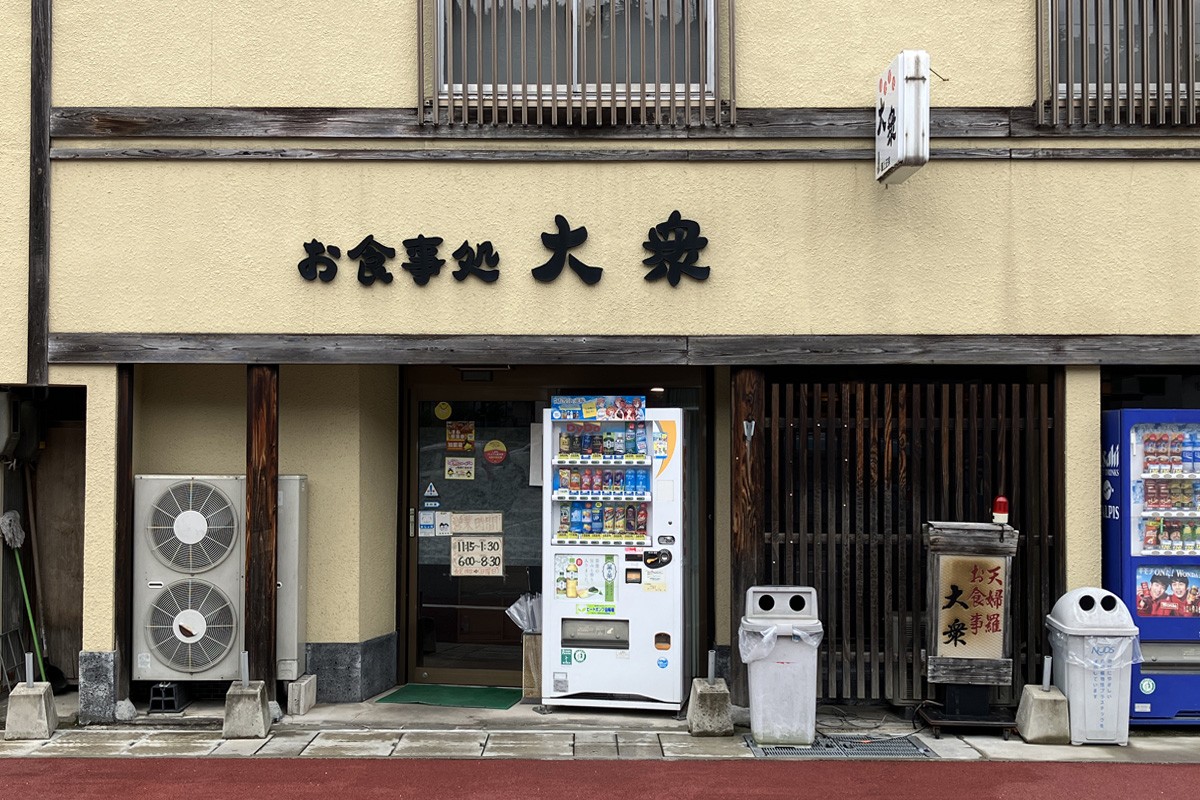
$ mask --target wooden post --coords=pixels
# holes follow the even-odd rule
[[[134,366],[129,363],[117,366],[116,477],[115,557],[114,578],[114,643],[117,665],[117,700],[130,697],[133,620],[132,602],[133,582],[134,517],[133,504],[133,434]]]
[[[250,678],[265,681],[268,697],[275,700],[276,668],[276,555],[278,488],[278,387],[279,369],[277,365],[249,365],[247,371],[246,583],[245,628],[244,646],[249,653]]]
[[[30,150],[27,327],[27,383],[32,386],[47,386],[48,380],[49,287],[50,145],[51,77],[51,0],[31,0],[31,59]]]
[[[762,370],[747,368],[734,370],[732,384],[732,444],[731,599],[732,630],[736,632],[730,662],[730,696],[733,703],[740,706],[748,705],[747,673],[737,648],[736,635],[743,613],[744,598],[748,588],[759,582],[764,530],[765,477],[763,473],[765,430],[765,378]]]

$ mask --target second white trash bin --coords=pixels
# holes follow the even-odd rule
[[[739,647],[742,660],[748,665],[750,719],[752,736],[758,744],[804,745],[813,743],[815,736],[817,673],[817,652],[823,636],[823,625],[817,617],[816,591],[810,587],[780,586],[757,586],[747,590],[745,612],[739,630]]]
[[[1131,665],[1140,662],[1139,632],[1127,608],[1115,594],[1099,588],[1080,588],[1067,593],[1059,599],[1045,620],[1053,657],[1053,683],[1067,697],[1071,743],[1075,745],[1088,743],[1127,744],[1129,726]]]

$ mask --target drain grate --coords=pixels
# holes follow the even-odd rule
[[[856,759],[871,760],[937,758],[933,751],[919,743],[911,736],[880,736],[845,734],[828,735],[817,733],[813,744],[809,746],[777,745],[759,746],[749,734],[745,736],[746,742],[756,757],[828,759]]]

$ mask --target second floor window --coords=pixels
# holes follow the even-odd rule
[[[1200,55],[1197,45],[1199,0],[1039,0],[1039,123],[1045,125],[1196,125],[1200,84],[1197,80]]]
[[[466,124],[582,125],[586,126],[718,124],[721,111],[718,69],[723,55],[717,41],[718,20],[715,0],[431,0],[432,21],[423,23],[424,33],[436,33],[436,42],[422,41],[423,54],[432,50],[434,96],[428,109],[433,121]]]

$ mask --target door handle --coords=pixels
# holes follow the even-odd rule
[[[415,538],[415,509],[411,507],[408,511],[408,534],[410,538]]]

